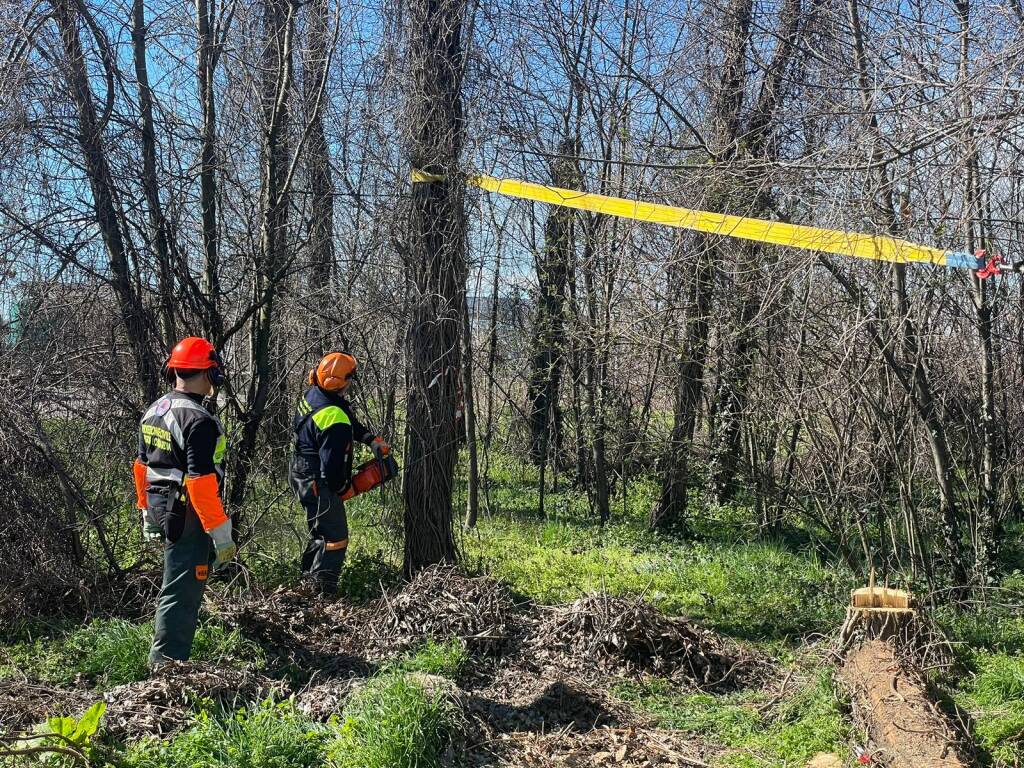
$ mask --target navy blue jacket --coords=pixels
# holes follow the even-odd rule
[[[343,397],[326,392],[316,385],[309,388],[300,400],[294,417],[295,445],[295,454],[302,457],[312,466],[319,481],[338,494],[342,494],[351,481],[353,449],[353,440],[369,445],[375,437],[354,415],[350,405]]]

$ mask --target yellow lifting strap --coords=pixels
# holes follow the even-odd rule
[[[887,236],[862,234],[690,209],[584,192],[512,179],[500,179],[485,175],[466,176],[467,183],[493,193],[607,215],[712,234],[832,254],[897,263],[919,263],[971,269],[985,269],[984,251],[976,255],[948,251]],[[419,183],[441,181],[445,177],[413,169],[412,182]]]

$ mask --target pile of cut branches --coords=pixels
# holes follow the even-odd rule
[[[107,707],[102,730],[118,738],[135,739],[149,735],[164,736],[181,730],[190,724],[192,714],[197,708],[210,707],[230,711],[262,700],[271,695],[281,697],[287,693],[284,684],[251,671],[194,662],[170,662],[160,667],[149,679],[116,687],[102,695]]]
[[[236,629],[260,645],[277,671],[285,670],[292,678],[309,680],[314,674],[345,677],[354,672],[363,676],[373,670],[366,653],[367,622],[372,618],[368,610],[340,600],[332,602],[313,594],[308,588],[281,588],[270,594],[253,594],[238,603],[218,606],[217,615],[229,628]]]
[[[506,586],[488,577],[468,577],[455,567],[440,565],[425,569],[396,594],[384,597],[374,605],[377,618],[371,627],[375,642],[382,647],[397,649],[413,647],[427,638],[443,641],[453,637],[459,638],[471,653],[498,654],[511,633],[514,602]]]
[[[10,735],[29,729],[35,724],[45,722],[49,717],[76,715],[88,708],[95,698],[85,691],[49,685],[21,678],[0,679],[0,735]]]
[[[539,658],[563,663],[582,670],[593,669],[595,661],[601,661],[608,668],[615,671],[648,672],[671,676],[706,689],[735,686],[741,672],[745,671],[746,661],[739,652],[714,632],[702,628],[686,619],[665,616],[654,607],[640,599],[615,597],[603,594],[585,596],[571,604],[547,609],[529,643]]]

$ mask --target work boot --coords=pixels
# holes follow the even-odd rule
[[[311,578],[317,596],[323,599],[332,600],[338,598],[338,583],[336,578],[332,578],[323,574],[318,574]]]

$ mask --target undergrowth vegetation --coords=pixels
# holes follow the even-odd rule
[[[457,715],[456,705],[446,698],[442,690],[431,690],[413,675],[392,669],[376,676],[355,693],[345,708],[344,715],[337,737],[328,749],[330,765],[340,768],[412,768],[435,765],[449,742],[450,728]]]
[[[487,512],[474,530],[461,532],[460,546],[467,569],[504,579],[515,594],[541,604],[561,604],[599,590],[616,596],[641,596],[668,614],[687,616],[748,646],[778,672],[774,684],[716,695],[682,688],[668,679],[653,677],[618,683],[610,693],[664,727],[684,732],[710,747],[709,763],[724,768],[803,766],[819,751],[849,756],[853,735],[828,662],[812,642],[837,630],[850,592],[862,579],[828,555],[828,547],[811,532],[796,529],[762,540],[742,522],[752,516],[739,505],[715,506],[695,494],[687,532],[650,533],[645,518],[657,488],[650,480],[633,480],[611,523],[601,526],[594,519],[584,494],[564,484],[545,496],[545,514],[539,514],[535,471],[497,457]],[[326,723],[309,720],[292,700],[268,701],[232,712],[197,703],[194,720],[172,738],[108,745],[108,765],[120,768],[175,768],[188,765],[254,768],[430,768],[456,749],[463,716],[448,681],[460,681],[475,662],[461,641],[427,641],[414,651],[382,662],[368,679],[359,681],[339,712]],[[1023,764],[1024,722],[1024,619],[1016,605],[1023,579],[1011,570],[992,594],[1004,599],[971,611],[940,604],[933,613],[957,649],[957,674],[933,676],[935,684],[970,718],[985,763],[996,768]],[[17,675],[61,685],[84,684],[97,693],[144,678],[153,625],[114,618],[55,628],[0,650],[0,679]],[[351,506],[351,547],[339,588],[345,601],[365,606],[398,584],[401,552],[380,498],[370,496]],[[277,549],[255,545],[246,561],[251,581],[266,590],[296,582],[300,538],[295,536],[295,510],[283,503],[257,541],[277,541]],[[263,652],[251,639],[210,619],[200,625],[194,648],[194,659],[271,671]],[[231,599],[215,578],[210,593],[217,599]]]
[[[133,623],[123,618],[97,619],[86,625],[69,629],[64,633],[19,643],[0,649],[0,678],[19,672],[49,683],[68,684],[81,676],[101,690],[144,679],[148,674],[148,657],[153,637],[153,622]],[[230,665],[237,664],[262,665],[263,655],[258,646],[242,637],[237,631],[229,631],[214,621],[199,624],[193,645],[192,659]]]
[[[219,718],[207,712],[199,712],[193,726],[168,741],[146,740],[131,747],[117,765],[126,768],[178,768],[182,766],[208,766],[212,768],[317,768],[323,765],[325,753],[325,740],[331,735],[328,728],[309,721],[296,712],[292,704],[268,701],[252,709],[240,711],[229,717]]]
[[[775,696],[759,690],[744,690],[722,696],[681,691],[670,681],[654,678],[641,682],[622,683],[616,690],[619,695],[654,716],[662,727],[685,730],[726,748],[715,764],[732,768],[756,768],[760,766],[803,766],[818,752],[845,752],[849,734],[830,668],[800,672],[801,682]]]
[[[422,673],[455,675],[465,661],[465,652],[457,641],[429,644],[371,678],[348,699],[342,713],[325,724],[312,722],[303,716],[290,701],[276,702],[269,700],[253,708],[224,716],[211,711],[200,711],[191,727],[166,742],[150,738],[132,746],[113,762],[119,768],[178,768],[203,765],[218,768],[422,768],[437,764],[442,753],[447,749],[458,714],[455,704],[439,689],[431,690]]]
[[[545,521],[499,519],[488,520],[464,540],[470,562],[508,582],[517,590],[541,603],[564,603],[596,590],[618,595],[641,595],[666,613],[687,615],[725,633],[752,640],[769,640],[831,630],[841,619],[846,595],[853,582],[848,573],[824,566],[813,553],[789,550],[784,544],[770,542],[732,543],[708,542],[685,542],[640,530],[635,523],[619,522],[604,528],[572,520]]]
[[[957,691],[954,698],[957,704],[969,713],[974,722],[974,732],[979,744],[995,761],[1010,766],[1016,766],[1024,762],[1024,704],[1024,658],[1001,653],[979,652],[970,661],[970,672]]]

